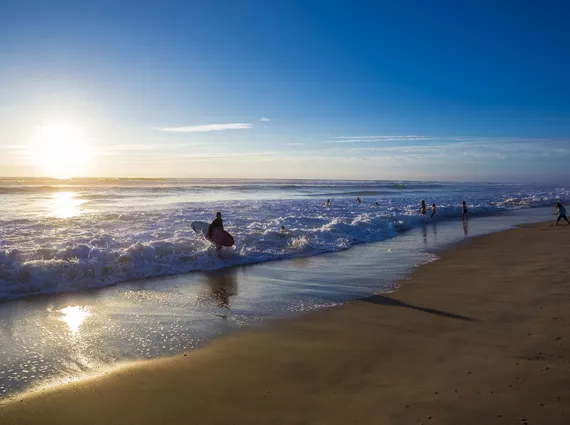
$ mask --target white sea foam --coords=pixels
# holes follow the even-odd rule
[[[5,180],[0,183],[6,206],[0,214],[0,301],[36,293],[67,291],[103,286],[139,278],[176,274],[344,250],[356,244],[383,240],[395,236],[398,232],[422,225],[430,219],[418,213],[420,200],[438,204],[437,220],[461,216],[461,200],[466,199],[472,215],[492,215],[509,209],[547,205],[569,198],[569,190],[553,188],[523,188],[519,186],[398,182],[223,181],[113,180],[86,180],[72,181],[65,185],[44,180]],[[193,220],[210,221],[217,211],[222,211],[226,228],[234,237],[237,245],[220,255],[210,243],[189,228]],[[322,193],[331,199],[331,207],[323,207]],[[358,206],[354,201],[355,196],[361,196],[364,202]],[[63,191],[71,194],[62,197],[56,195]]]

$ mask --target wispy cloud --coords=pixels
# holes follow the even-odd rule
[[[302,142],[289,142],[291,143],[286,143],[283,145],[290,146],[303,146],[306,144]]]
[[[158,152],[170,152],[173,150],[182,150],[200,145],[200,143],[186,143],[182,144],[117,144],[98,146],[93,150],[93,154],[99,156],[118,156],[126,154],[133,155],[154,155]]]
[[[272,119],[265,117],[264,117],[259,120],[262,122],[268,122],[272,121]]]
[[[433,136],[411,135],[378,135],[374,136],[339,136],[334,139],[369,139],[390,140],[416,140],[433,139]]]
[[[335,140],[325,141],[321,143],[374,143],[385,142],[408,141],[423,141],[436,140],[439,138],[428,136],[409,135],[401,136],[391,136],[384,135],[380,136],[340,136],[335,138]]]
[[[509,137],[485,137],[463,136],[437,136],[415,135],[405,135],[401,136],[385,135],[380,135],[376,136],[339,136],[332,140],[324,141],[321,143],[332,144],[359,143],[379,143],[386,142],[429,141],[454,142],[476,142],[499,143],[526,143],[533,142],[537,143],[552,142],[557,142],[553,139],[537,138]]]
[[[0,150],[13,151],[25,151],[29,149],[29,146],[22,144],[18,145],[16,144],[10,144],[4,145],[0,144]]]
[[[227,124],[211,124],[192,126],[173,127],[159,128],[154,128],[157,130],[167,132],[199,132],[220,131],[229,130],[248,129],[252,128],[253,124],[249,123],[229,123]]]

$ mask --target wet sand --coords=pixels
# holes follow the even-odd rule
[[[100,424],[354,424],[570,424],[570,269],[569,264],[570,228],[545,223],[474,238],[443,252],[441,260],[421,267],[398,291],[388,295],[380,295],[314,313],[297,319],[278,321],[269,329],[248,330],[215,340],[204,348],[170,358],[135,363],[104,375],[30,394],[0,405],[0,424],[59,424],[63,423]]]

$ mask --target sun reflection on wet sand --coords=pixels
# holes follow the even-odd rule
[[[75,334],[79,332],[80,328],[83,323],[91,314],[88,307],[76,306],[69,306],[65,308],[58,311],[62,314],[60,320],[66,323],[71,332]]]
[[[80,207],[83,201],[75,198],[76,193],[72,192],[59,192],[54,194],[50,201],[49,206],[49,210],[52,215],[58,218],[68,218],[80,215],[82,212]]]

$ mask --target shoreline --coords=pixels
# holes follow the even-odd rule
[[[275,321],[266,329],[248,329],[213,340],[204,347],[181,356],[133,363],[104,375],[25,395],[0,406],[1,423],[60,423],[71,421],[90,423],[156,423],[167,418],[169,423],[271,423],[408,423],[512,423],[524,419],[530,423],[566,424],[569,412],[563,401],[570,398],[569,348],[562,335],[570,320],[564,298],[569,296],[564,252],[569,246],[564,228],[538,224],[477,237],[443,250],[439,261],[421,266],[394,292],[353,301],[343,306],[316,311],[302,317]],[[138,403],[150,407],[130,411]],[[501,282],[497,289],[491,281]]]
[[[76,289],[59,289],[26,293],[0,298],[0,304],[37,298],[58,296],[68,294],[79,294],[108,289],[120,285],[129,285],[152,280],[174,278],[197,273],[208,273],[246,267],[253,267],[281,261],[287,261],[339,254],[360,247],[368,245],[387,243],[408,233],[432,226],[447,225],[464,222],[459,216],[439,216],[434,220],[429,219],[425,214],[424,222],[405,229],[396,229],[394,235],[377,240],[357,242],[345,249],[298,254],[260,261],[237,263],[213,269],[199,269],[152,276],[143,276],[114,281],[113,282]],[[525,208],[520,210],[514,209],[489,213],[477,214],[470,216],[470,221],[478,221],[488,219],[496,219],[517,217],[521,212],[531,216],[547,209],[543,206]],[[287,235],[294,238],[299,235]],[[417,219],[423,219],[418,214]]]

